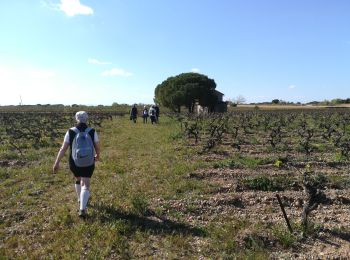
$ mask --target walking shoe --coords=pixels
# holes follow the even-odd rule
[[[79,217],[81,218],[85,218],[86,216],[86,211],[84,210],[79,210]]]

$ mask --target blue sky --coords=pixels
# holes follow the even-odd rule
[[[0,105],[18,104],[21,96],[24,104],[99,104],[110,105],[114,102],[121,103],[152,103],[156,86],[170,76],[192,71],[204,74],[216,81],[218,90],[225,94],[225,99],[234,99],[240,95],[250,102],[270,101],[275,98],[296,102],[350,97],[350,1],[345,0],[117,0],[14,0],[0,2]]]

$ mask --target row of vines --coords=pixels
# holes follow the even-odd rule
[[[0,114],[0,145],[5,149],[13,150],[22,154],[25,150],[34,148],[37,149],[45,147],[57,147],[61,141],[67,129],[75,124],[74,113],[66,112],[4,112]],[[112,120],[113,116],[119,116],[123,115],[122,113],[104,112],[91,112],[89,115],[89,122],[91,126],[97,128],[102,127],[103,120]]]
[[[329,111],[323,110],[301,111],[240,111],[232,113],[203,115],[190,115],[176,117],[180,121],[183,133],[189,140],[193,140],[194,144],[200,147],[202,152],[209,151],[220,144],[226,144],[239,152],[245,145],[254,145],[256,151],[278,151],[301,152],[308,156],[317,151],[338,151],[339,158],[348,159],[350,155],[350,113],[346,111]],[[0,117],[0,144],[20,152],[24,149],[45,147],[53,145],[57,146],[58,137],[62,137],[67,129],[75,123],[74,113],[68,112],[1,112]],[[123,114],[110,112],[90,112],[90,123],[94,127],[102,127],[102,121]]]
[[[226,114],[198,115],[190,115],[186,117],[179,117],[184,135],[189,139],[202,148],[202,152],[206,152],[223,143],[229,145],[238,151],[245,145],[254,145],[256,150],[275,152],[283,151],[304,153],[308,157],[314,152],[333,151],[337,151],[340,159],[348,159],[350,154],[350,113],[347,111],[327,111],[323,110],[303,111],[280,111],[245,111]]]
[[[307,234],[308,222],[308,215],[321,204],[330,204],[332,200],[326,196],[325,187],[338,189],[346,186],[348,182],[344,168],[348,165],[350,154],[350,115],[349,110],[305,110],[296,111],[292,110],[266,111],[237,111],[233,113],[221,114],[187,115],[189,116],[177,117],[181,124],[182,134],[186,141],[186,146],[195,147],[199,154],[209,155],[217,153],[226,154],[226,158],[232,159],[219,161],[214,164],[214,168],[227,168],[234,169],[243,168],[247,166],[251,167],[247,174],[257,174],[253,176],[231,177],[229,173],[221,182],[225,183],[226,179],[237,183],[236,192],[242,192],[246,189],[268,191],[303,190],[304,196],[304,202],[301,216],[302,218],[303,235]],[[257,169],[253,171],[254,166],[247,159],[257,164],[267,166],[270,172],[276,173],[273,168],[278,169],[277,174],[265,176],[266,171]],[[343,181],[343,185],[336,185],[334,180],[338,179]],[[285,217],[290,231],[293,231]]]

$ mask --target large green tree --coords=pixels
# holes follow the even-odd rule
[[[194,109],[195,104],[197,101],[199,105],[204,106],[209,108],[209,110],[213,110],[218,98],[215,92],[216,84],[214,80],[209,78],[205,75],[197,73],[183,73],[176,76],[168,78],[156,87],[155,92],[155,99],[162,105],[171,109],[174,111],[180,112],[181,105],[187,107],[189,112],[192,113]]]

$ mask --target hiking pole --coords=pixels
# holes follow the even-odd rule
[[[277,199],[281,208],[284,218],[287,224],[288,228],[291,234],[293,232],[292,228],[289,222],[289,220],[287,216],[283,205],[280,197],[279,194],[276,194]]]

